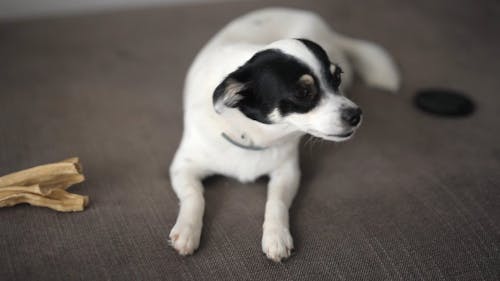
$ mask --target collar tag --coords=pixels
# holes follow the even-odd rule
[[[252,140],[248,139],[248,137],[244,134],[241,135],[242,140],[249,142],[249,144],[248,145],[240,143],[236,141],[227,135],[227,134],[223,132],[222,131],[221,136],[225,139],[230,143],[234,145],[243,149],[251,150],[256,151],[261,151],[267,149],[267,147],[256,146],[254,145]]]

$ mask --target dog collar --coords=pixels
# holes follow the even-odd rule
[[[249,138],[243,132],[240,137],[242,141],[248,142],[248,144],[243,144],[233,139],[228,135],[222,131],[221,136],[230,143],[240,148],[248,150],[257,151],[261,151],[267,149],[267,147],[263,147],[254,145],[253,141]]]

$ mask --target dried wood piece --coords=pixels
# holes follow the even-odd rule
[[[0,207],[13,206],[22,203],[27,203],[34,206],[47,207],[57,211],[66,212],[83,211],[85,206],[88,204],[88,197],[69,193],[67,191],[60,189],[55,189],[51,191],[50,197],[38,194],[26,192],[18,192],[2,193],[0,196]]]
[[[42,195],[48,195],[50,190],[46,189],[41,189],[39,185],[37,184],[38,185],[26,186],[13,186],[1,187],[0,190],[0,196],[4,195],[5,194],[26,192],[28,193],[32,193]]]
[[[56,188],[60,186],[68,187],[73,184],[84,181],[84,177],[82,173],[82,168],[78,158],[74,157],[55,163],[38,166],[28,169],[6,175],[0,178],[0,187],[13,186],[28,186],[38,184],[42,187],[58,186]]]
[[[65,191],[69,186],[83,181],[82,167],[77,157],[64,160],[60,162],[38,166],[32,168],[9,174],[0,178],[0,207],[12,206],[22,203],[27,203],[36,206],[48,207],[55,210],[64,212],[75,211],[82,211],[88,203],[88,196],[84,196],[70,193]]]

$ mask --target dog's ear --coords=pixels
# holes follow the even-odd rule
[[[238,81],[230,78],[226,78],[222,83],[220,83],[217,87],[214,92],[213,97],[213,104],[216,112],[221,113],[225,107],[233,108],[237,107],[239,102],[244,98],[244,91],[247,86],[243,83]]]
[[[250,75],[248,70],[244,65],[234,72],[228,75],[216,88],[213,94],[213,103],[215,111],[219,114],[223,112],[225,108],[234,108],[238,107],[239,103],[250,93]]]

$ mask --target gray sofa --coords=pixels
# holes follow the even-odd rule
[[[0,210],[0,280],[415,280],[500,280],[500,109],[499,49],[500,5],[495,1],[408,1],[297,1],[232,2],[207,5],[191,4],[79,16],[5,22],[0,23],[0,174],[77,155],[82,159],[87,181],[70,189],[76,193],[90,195],[91,205],[82,213],[63,213],[22,205]],[[244,12],[270,5],[283,5],[316,10],[340,32],[381,43],[392,53],[402,69],[403,87],[397,96],[356,84],[349,94],[365,111],[364,123],[353,141],[340,144],[326,143],[304,144],[301,150],[303,177],[300,191],[291,209],[291,229],[297,252],[281,265],[268,261],[261,252],[260,241],[266,191],[264,179],[250,185],[220,177],[210,178],[205,182],[207,206],[200,249],[191,257],[180,257],[167,245],[168,234],[175,221],[178,203],[170,187],[167,170],[182,133],[181,94],[185,72],[196,53],[209,38],[228,21]],[[413,92],[425,86],[451,87],[468,92],[477,104],[477,112],[468,118],[444,119],[420,112],[412,105]]]

